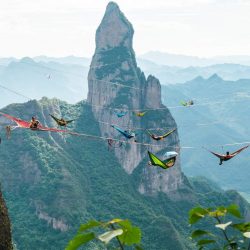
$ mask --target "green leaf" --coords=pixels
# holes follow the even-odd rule
[[[131,230],[132,226],[131,222],[128,220],[124,220],[120,222],[117,223],[121,226],[122,229],[123,227],[124,231],[127,230]]]
[[[194,224],[204,217],[205,216],[194,214],[192,214],[189,218],[189,224]]]
[[[207,231],[201,230],[198,229],[198,230],[193,231],[192,236],[191,234],[191,238],[194,238],[192,239],[205,235],[211,235],[211,233]]]
[[[201,207],[196,207],[189,211],[189,222],[190,224],[194,224],[201,219],[206,215],[207,215],[209,211],[208,210]]]
[[[143,248],[141,246],[137,245],[135,246],[135,250],[143,250]]]
[[[227,208],[228,213],[229,213],[234,216],[238,218],[242,218],[241,214],[239,210],[239,207],[235,204],[233,204],[228,207]]]
[[[207,245],[213,243],[215,243],[215,240],[207,239],[203,239],[199,241],[198,240],[197,245],[200,246]]]
[[[244,232],[250,231],[250,222],[246,223],[233,224],[232,227],[239,230],[239,231]]]
[[[89,221],[88,223],[84,224],[81,225],[78,232],[82,232],[92,228],[95,227],[101,226],[102,224],[103,223],[93,220]]]
[[[94,239],[95,237],[94,233],[89,233],[85,234],[78,234],[70,241],[65,250],[74,250],[78,249],[81,245],[85,244],[90,241]]]
[[[123,234],[119,236],[120,241],[124,244],[129,246],[135,244],[139,244],[141,241],[141,232],[140,228],[133,226],[130,227],[122,229],[124,230],[124,232]]]
[[[97,237],[98,239],[106,244],[108,244],[111,240],[117,236],[121,235],[122,233],[123,235],[123,230],[121,229],[117,229],[115,230],[109,231],[102,234]]]

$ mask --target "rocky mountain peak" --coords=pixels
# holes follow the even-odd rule
[[[32,58],[28,57],[24,57],[18,61],[21,63],[26,63],[35,64],[35,62]]]
[[[120,10],[118,5],[114,2],[110,2],[107,6],[106,11],[100,25],[99,26],[96,33],[96,49],[99,50],[103,50],[109,49],[115,47],[123,46],[128,48],[132,48],[132,40],[134,31],[132,26],[131,24]]]
[[[137,66],[135,55],[132,45],[133,35],[133,27],[120,10],[117,4],[112,2],[108,4],[104,17],[96,33],[96,49],[91,64],[88,76],[88,84],[89,88],[88,97],[88,102],[92,107],[93,114],[99,124],[102,137],[110,138],[125,139],[109,125],[114,124],[124,129],[145,128],[160,128],[162,127],[175,128],[176,124],[170,112],[161,102],[161,86],[159,80],[151,75],[146,78],[143,72]],[[114,149],[114,153],[120,164],[128,174],[133,174],[135,169],[143,164],[145,170],[141,174],[141,183],[138,183],[138,189],[141,193],[148,194],[153,194],[161,191],[167,193],[177,190],[183,183],[183,176],[181,172],[179,160],[173,170],[163,171],[146,166],[148,159],[147,150],[161,154],[170,146],[171,150],[179,146],[179,141],[177,132],[175,132],[165,141],[158,142],[156,147],[146,147],[142,144],[130,143],[123,147]],[[146,133],[137,133],[137,141],[146,144],[155,144]],[[133,111],[138,110],[142,111],[147,109],[151,111],[143,118],[136,117]],[[119,119],[113,110],[127,110],[127,115]],[[165,132],[161,130],[155,133]]]
[[[223,80],[219,75],[215,73],[216,74],[211,75],[207,80],[208,81],[219,81]]]
[[[107,6],[106,9],[106,10],[105,14],[109,13],[113,11],[121,12],[119,8],[118,4],[112,1],[110,1]]]

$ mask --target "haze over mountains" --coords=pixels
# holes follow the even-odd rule
[[[241,159],[241,165],[236,165],[226,172],[224,167],[217,170],[217,161],[207,153],[200,156],[200,145],[240,140],[245,136],[245,125],[248,121],[247,114],[243,123],[235,122],[243,116],[238,110],[238,106],[228,109],[229,102],[237,103],[248,98],[249,80],[240,80],[233,82],[226,82],[216,74],[206,80],[201,77],[185,84],[175,84],[162,87],[158,79],[152,75],[146,76],[138,66],[132,44],[134,31],[132,25],[114,2],[110,2],[101,23],[96,32],[96,49],[89,68],[85,65],[89,62],[73,57],[58,59],[44,57],[34,58],[24,58],[20,61],[13,60],[2,67],[1,80],[4,86],[23,93],[29,100],[44,95],[48,97],[19,104],[13,104],[3,108],[3,112],[28,120],[35,114],[41,123],[49,127],[57,126],[48,114],[66,118],[78,118],[66,128],[78,132],[78,136],[21,129],[13,130],[10,140],[5,139],[4,126],[11,121],[0,115],[0,124],[2,141],[0,153],[0,175],[13,227],[13,237],[18,249],[56,250],[64,248],[67,242],[77,230],[79,224],[94,218],[102,221],[120,217],[130,219],[143,230],[143,249],[172,250],[191,250],[195,247],[188,237],[190,229],[187,219],[189,210],[198,204],[208,207],[237,203],[246,217],[250,218],[250,206],[236,191],[223,191],[217,184],[249,193],[248,169],[245,163],[246,151],[228,163],[237,163],[236,159]],[[107,138],[122,139],[121,135],[110,126],[114,122],[123,128],[143,128],[136,138],[140,143],[126,141],[122,147],[108,150]],[[147,149],[161,157],[170,147],[179,153],[175,166],[169,169],[164,169],[148,165]],[[165,140],[154,142],[143,130],[150,127],[156,130],[165,126],[178,129]],[[223,119],[224,125],[220,130],[213,128],[204,134],[196,128],[194,123],[213,122]],[[171,106],[179,106],[180,100],[192,98],[204,109],[199,110],[197,106],[179,109],[182,113],[173,112]],[[218,182],[215,184],[201,177],[189,179],[183,172],[183,168],[191,175],[205,175]],[[121,119],[117,119],[113,109],[117,107],[128,110],[128,114]],[[152,109],[143,117],[137,117],[131,110]],[[102,249],[97,241],[85,247],[90,250]],[[187,153],[180,148],[185,144],[197,147]],[[82,69],[88,70],[88,93],[84,80],[86,72]],[[212,108],[217,100],[224,100],[217,109]],[[75,104],[66,104],[65,99],[75,103],[79,97],[80,101]],[[200,162],[204,163],[206,170],[197,167]],[[242,113],[247,113],[247,106],[242,106]],[[238,166],[242,171],[240,175],[235,174]],[[237,185],[237,178],[241,180],[241,186]],[[86,90],[87,100],[82,100]],[[47,98],[54,96],[64,100]],[[228,118],[235,120],[229,124]],[[219,91],[222,98],[216,96]],[[116,82],[121,84],[110,84]]]
[[[157,147],[148,148],[151,138],[144,132],[136,137],[143,144],[127,143],[122,147],[108,151],[106,137],[122,139],[118,133],[110,126],[117,118],[112,109],[117,106],[129,109],[164,108],[160,111],[143,117],[136,117],[132,111],[117,122],[122,127],[155,127],[162,126],[177,127],[176,123],[168,109],[162,104],[160,81],[151,75],[146,77],[137,64],[132,45],[133,27],[115,3],[111,2],[107,7],[104,17],[96,33],[96,50],[88,74],[89,91],[87,101],[81,101],[74,105],[68,104],[61,100],[44,98],[39,101],[34,100],[20,104],[12,104],[3,109],[3,112],[28,120],[35,113],[41,123],[49,127],[56,126],[48,114],[66,117],[78,117],[68,128],[78,132],[82,135],[76,136],[17,129],[13,131],[11,140],[2,140],[0,155],[0,175],[13,225],[13,236],[18,249],[47,249],[54,250],[63,249],[69,239],[76,231],[80,223],[94,218],[101,221],[119,217],[132,219],[134,223],[143,228],[144,237],[143,242],[145,249],[170,250],[186,250],[193,249],[194,245],[188,238],[189,226],[186,218],[190,208],[199,203],[209,206],[224,205],[236,202],[247,216],[250,212],[249,204],[235,191],[226,192],[213,186],[203,178],[190,180],[184,175],[178,158],[174,167],[166,170],[148,165],[147,148],[159,155],[164,154],[168,147],[174,148],[178,151],[179,143],[178,130],[171,134],[166,141],[158,142]],[[23,71],[28,71],[32,65],[33,78],[38,76],[48,78],[42,64],[34,62],[32,59],[26,58],[19,62],[13,62],[8,66],[21,79]],[[3,124],[10,121],[1,115],[0,126],[4,130]],[[101,249],[96,242],[85,249]],[[107,81],[120,82],[126,86],[107,84]],[[53,67],[57,66],[57,71],[54,72],[55,78],[61,66],[53,61]],[[41,86],[42,82],[35,82],[34,89]],[[209,199],[205,196],[208,192],[213,194]],[[116,33],[109,33],[116,27]],[[119,63],[111,64],[114,59]],[[34,68],[38,66],[39,74]]]
[[[250,56],[246,55],[235,55],[216,56],[208,58],[204,58],[200,57],[183,55],[173,54],[164,52],[156,51],[150,51],[138,57],[148,60],[158,64],[163,65],[182,67],[199,67],[210,66],[216,64],[226,64],[224,63],[231,64],[239,64],[246,65],[250,66]]]
[[[87,74],[90,63],[90,59],[86,58],[73,56],[58,58],[42,56],[31,58],[25,58],[21,59],[9,58],[0,59],[0,85],[7,87],[32,99],[39,99],[44,96],[55,97],[62,99],[70,103],[74,103],[87,98]],[[138,56],[138,64],[144,71],[146,75],[152,74],[157,76],[163,85],[182,83],[189,81],[199,76],[206,78],[216,74],[225,80],[229,80],[236,81],[240,79],[250,79],[250,66],[245,65],[225,63],[226,59],[222,64],[218,64],[207,66],[191,66],[191,59],[188,63],[188,67],[171,66],[167,65],[161,65],[160,62],[153,62]],[[22,102],[28,100],[1,88],[4,94],[0,101],[0,108],[14,102]],[[165,60],[164,62],[169,62]]]
[[[26,57],[18,61],[14,60],[4,66],[0,67],[0,85],[8,88],[22,94],[22,96],[16,94],[3,88],[0,89],[4,94],[0,101],[0,107],[6,106],[8,104],[16,102],[23,102],[28,100],[26,99],[41,99],[41,97],[46,96],[51,98],[56,97],[67,101],[70,103],[75,103],[86,98],[87,94],[87,77],[88,67],[83,65],[88,65],[88,62],[85,63],[84,59],[75,58],[60,59],[61,63],[58,63],[57,59],[53,58],[53,61],[46,57],[39,57],[39,60]],[[82,59],[83,63],[79,64]],[[77,60],[78,64],[74,64]]]
[[[190,109],[170,109],[179,127],[180,136],[182,145],[201,146],[208,144],[219,144],[232,143],[236,141],[249,141],[250,135],[244,125],[249,123],[247,107],[249,106],[250,84],[250,66],[245,65],[224,63],[207,66],[188,67],[186,68],[162,65],[142,58],[149,58],[154,61],[153,52],[138,58],[138,64],[144,71],[146,75],[152,74],[158,76],[162,84],[162,96],[164,104],[171,107],[179,105],[180,100],[194,99],[198,106]],[[44,96],[51,98],[55,97],[70,103],[75,103],[87,98],[88,87],[87,75],[91,59],[71,56],[62,58],[40,56],[32,59],[27,57],[20,60],[13,58],[0,59],[0,85],[21,93],[24,97],[1,88],[0,108],[14,102],[23,102],[29,99],[39,99]],[[185,151],[182,156],[184,172],[191,176],[205,175],[226,188],[234,188],[246,194],[250,193],[250,186],[238,182],[239,178],[245,179],[249,178],[244,156],[247,152],[235,162],[235,166],[224,172],[224,168],[216,168],[216,162],[204,149],[197,153],[193,149],[189,152]],[[240,58],[230,57],[220,58],[226,61],[236,59],[247,64],[248,56]],[[208,166],[212,160],[213,171],[208,168],[203,168],[203,162],[208,162]],[[163,63],[167,62],[164,52],[158,61]],[[192,124],[210,124],[212,125],[201,126],[191,129]],[[185,57],[188,64],[191,65],[194,58]],[[239,176],[235,181],[229,176]],[[238,172],[239,166],[244,165],[243,169]],[[214,150],[220,152],[221,148],[215,147]],[[184,60],[182,56],[178,56],[180,61]],[[222,101],[221,105],[215,104]]]
[[[245,142],[250,143],[250,133],[248,127],[250,120],[249,116],[250,96],[250,80],[226,81],[221,78],[216,74],[207,79],[199,77],[184,84],[179,84],[164,86],[162,87],[163,103],[169,107],[178,105],[178,100],[188,100],[193,99],[195,104],[193,107],[173,108],[169,108],[179,126],[180,140],[183,147],[187,146],[195,148],[182,150],[182,165],[185,173],[190,176],[195,176],[200,175],[205,176],[227,189],[234,189],[243,192],[249,196],[250,192],[250,184],[248,180],[250,179],[249,168],[249,150],[244,151],[239,155],[230,161],[226,162],[222,166],[218,166],[219,160],[203,148],[204,147],[219,153],[224,153],[227,151],[233,152],[244,145],[236,143]],[[235,144],[223,147],[218,145],[229,144]]]
[[[247,107],[249,106],[250,84],[250,66],[235,64],[219,64],[201,67],[192,67],[184,68],[173,66],[160,65],[148,60],[138,58],[138,64],[144,71],[146,75],[153,73],[160,78],[162,84],[162,96],[164,104],[171,107],[179,105],[181,100],[195,99],[195,103],[199,105],[190,109],[170,109],[179,127],[180,136],[182,145],[195,146],[199,147],[208,144],[219,144],[232,143],[236,141],[249,141],[250,135],[244,125],[249,123]],[[0,69],[0,84],[26,96],[24,97],[20,96],[5,89],[1,89],[0,108],[14,102],[23,102],[29,99],[39,99],[44,96],[51,98],[55,97],[70,103],[75,103],[87,98],[88,87],[87,84],[87,75],[90,63],[89,58],[82,58],[71,56],[63,58],[57,58],[41,56],[33,58],[24,58],[20,60],[12,58],[0,60],[1,64]],[[239,178],[246,179],[245,183],[247,183],[248,173],[244,157],[247,153],[243,153],[243,157],[236,158],[235,166],[231,168],[224,173],[224,168],[216,168],[216,159],[213,159],[206,151],[202,150],[198,153],[192,149],[188,153],[186,149],[182,156],[184,172],[191,176],[205,175],[218,183],[223,187],[228,188],[234,188],[245,193],[247,197],[250,192],[250,186],[239,182]],[[203,162],[208,162],[208,166],[212,160],[212,169],[215,167],[214,171],[203,167]],[[192,124],[210,124],[212,125],[201,126],[191,129]],[[215,147],[213,149],[221,152],[221,148]],[[229,176],[240,176],[234,180]],[[238,172],[239,166],[245,167]],[[216,105],[217,102],[222,102],[222,105]]]

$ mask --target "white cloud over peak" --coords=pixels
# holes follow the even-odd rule
[[[135,32],[134,46],[137,54],[152,50],[166,51],[171,53],[186,54],[201,56],[240,54],[250,54],[250,38],[248,31],[250,24],[250,0],[139,0],[118,0],[117,2],[122,10],[134,26]],[[94,41],[95,31],[101,20],[108,2],[103,0],[60,0],[7,0],[0,0],[0,37],[1,41],[0,52],[0,57],[7,56],[32,56],[42,54],[60,56],[72,54],[84,56],[91,56],[95,46]]]

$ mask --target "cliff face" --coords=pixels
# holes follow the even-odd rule
[[[0,250],[11,250],[13,249],[11,239],[11,228],[9,219],[8,215],[8,211],[4,200],[2,194],[1,189],[0,191]]]
[[[161,103],[161,87],[159,81],[151,75],[147,79],[136,65],[132,44],[132,27],[116,5],[112,3],[108,7],[104,20],[97,32],[98,44],[89,75],[89,90],[88,103],[84,101],[71,105],[59,100],[43,98],[39,101],[31,101],[21,104],[12,104],[1,111],[28,121],[34,114],[45,125],[51,127],[57,126],[49,114],[68,119],[78,118],[66,128],[88,136],[78,136],[21,129],[13,129],[10,141],[4,135],[4,126],[12,123],[0,115],[0,135],[2,139],[0,154],[0,179],[5,190],[5,194],[13,227],[13,238],[18,249],[54,250],[63,249],[76,232],[80,223],[84,223],[94,218],[103,221],[118,217],[130,219],[143,230],[143,249],[182,250],[194,249],[188,238],[190,228],[187,219],[188,211],[198,203],[210,207],[239,203],[246,210],[242,213],[249,217],[249,206],[244,200],[240,200],[239,195],[222,191],[198,180],[190,188],[186,189],[190,184],[182,174],[178,160],[175,167],[166,171],[156,167],[148,167],[147,149],[160,155],[167,150],[167,146],[179,147],[178,134],[173,134],[157,147],[128,144],[123,148],[108,152],[106,141],[92,138],[100,135],[118,137],[118,133],[108,126],[97,121],[115,123],[122,127],[140,128],[165,127],[177,127],[169,111]],[[119,120],[111,109],[115,107],[130,109],[165,108],[160,111],[149,111],[144,118],[138,118],[131,112]],[[121,25],[114,30],[117,34],[112,39],[112,32],[106,37],[106,30],[112,31],[112,27],[101,26],[107,21],[111,25]],[[155,144],[146,134],[139,134],[137,141]],[[104,81],[112,81],[133,87],[127,89],[119,85],[112,85]],[[87,249],[95,249],[92,245]],[[104,104],[108,109],[101,108]],[[110,15],[113,19],[109,20]]]
[[[118,110],[139,110],[165,108],[161,102],[161,86],[159,80],[150,75],[146,79],[144,74],[137,66],[135,55],[132,45],[134,31],[131,24],[120,10],[117,4],[111,2],[108,5],[102,21],[96,32],[96,49],[93,57],[88,76],[89,93],[88,94],[88,103],[92,106],[92,110],[97,121],[100,121],[100,128],[102,135],[114,138],[119,138],[117,132],[110,127],[110,124],[116,124],[123,128],[156,128],[167,127],[172,128],[177,126],[168,109],[156,110],[150,110],[145,117],[141,118],[136,117],[132,111],[129,111],[127,115],[121,118],[117,118],[114,112],[114,107]],[[159,152],[175,150],[178,151],[179,143],[177,132],[167,138],[165,141],[159,142],[152,141],[149,136],[142,133],[137,137],[138,142],[144,142],[158,145],[154,147],[150,146],[131,144],[121,148],[115,149],[114,153],[120,163],[129,175],[147,155],[147,149],[155,153]],[[167,193],[177,190],[183,183],[183,176],[181,172],[179,160],[175,167],[167,171],[165,171],[145,166],[138,189],[141,193],[150,194],[160,191]],[[157,131],[160,133],[164,131]]]
[[[16,129],[12,132],[11,139],[7,140],[1,133],[2,141],[0,155],[0,178],[5,188],[9,206],[10,217],[13,225],[13,237],[18,249],[49,249],[53,250],[64,249],[68,241],[75,234],[80,222],[85,222],[92,218],[103,220],[119,217],[132,219],[140,228],[145,228],[144,232],[147,236],[143,243],[146,249],[165,249],[172,249],[170,244],[175,244],[175,250],[187,249],[188,242],[184,239],[185,244],[179,239],[182,237],[176,229],[170,218],[176,216],[168,213],[175,202],[164,203],[157,199],[157,209],[154,202],[147,203],[147,199],[136,190],[138,184],[133,175],[128,175],[120,165],[113,153],[107,150],[106,141],[86,137],[63,135],[52,133]],[[39,101],[32,101],[22,104],[12,104],[2,111],[28,121],[34,113],[43,125],[54,127],[56,123],[49,117],[50,113],[67,118],[78,117],[76,121],[70,125],[68,129],[85,134],[100,135],[100,130],[90,106],[83,102],[74,105],[70,105],[60,101],[44,98]],[[173,229],[166,237],[164,231],[161,241],[155,241],[155,226],[160,224],[156,221],[158,217],[158,209],[164,210],[161,220],[165,227]],[[0,124],[6,124],[10,122],[0,115]],[[187,221],[179,221],[183,226]],[[187,208],[191,207],[188,200]],[[183,216],[188,212],[183,210]]]

